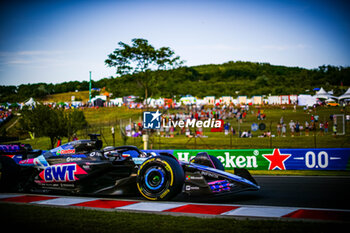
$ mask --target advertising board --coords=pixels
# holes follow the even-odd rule
[[[182,161],[188,161],[200,152],[205,152],[218,158],[223,164],[226,170],[232,170],[235,168],[244,168],[252,170],[350,170],[350,165],[349,161],[350,153],[350,148],[324,148],[316,149],[312,148],[294,149],[283,149],[276,148],[272,149],[249,149],[205,150],[166,150]]]

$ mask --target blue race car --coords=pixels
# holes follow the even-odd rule
[[[16,192],[35,192],[76,194],[111,195],[123,195],[134,196],[138,194],[149,200],[168,200],[178,195],[201,198],[211,198],[227,196],[246,190],[260,190],[259,186],[254,179],[246,169],[235,169],[233,174],[224,171],[224,167],[217,158],[204,152],[199,153],[189,162],[178,161],[173,155],[166,153],[145,153],[134,146],[106,147],[102,149],[102,141],[98,139],[97,135],[91,135],[91,140],[83,140],[73,141],[48,151],[32,150],[29,145],[13,144],[0,146],[0,190]]]

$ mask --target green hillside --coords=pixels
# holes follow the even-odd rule
[[[235,62],[231,61],[220,65],[205,65],[189,67],[181,67],[176,69],[170,70],[148,71],[149,96],[156,97],[171,97],[189,94],[200,97],[211,95],[216,97],[228,95],[232,96],[243,95],[253,96],[254,95],[305,94],[309,93],[314,95],[313,88],[321,86],[327,90],[333,90],[335,95],[341,95],[350,85],[350,67],[327,66],[323,65],[316,69],[308,69],[296,67],[290,67],[273,65],[266,63],[243,62],[239,61]],[[77,91],[84,91],[88,90],[88,82],[72,81],[58,84],[48,84],[44,83],[20,85],[21,86],[0,86],[0,102],[6,102],[23,101],[30,97],[40,98],[44,100],[47,95]],[[98,88],[105,87],[107,91],[112,92],[114,97],[130,95],[144,96],[143,88],[139,80],[145,77],[143,73],[132,75],[125,75],[121,77],[115,77],[105,78],[98,81],[93,81],[92,86]]]

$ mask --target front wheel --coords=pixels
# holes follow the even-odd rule
[[[153,157],[145,161],[140,167],[138,171],[137,182],[137,186],[140,193],[146,198],[150,200],[168,200],[180,193],[184,182],[184,172],[180,164],[174,159],[170,157],[164,156],[156,156],[158,157]]]

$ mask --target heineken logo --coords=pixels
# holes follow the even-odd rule
[[[235,155],[230,154],[230,152],[223,152],[223,155],[220,155],[216,156],[223,164],[225,168],[256,168],[258,167],[257,160],[257,156],[253,154],[251,156]],[[176,155],[179,160],[184,161],[190,161],[196,155],[191,155],[191,157],[189,152],[177,152]]]

